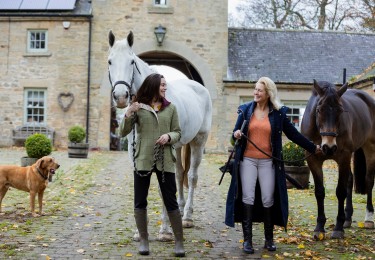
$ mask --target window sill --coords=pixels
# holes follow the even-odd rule
[[[52,53],[48,52],[43,52],[41,53],[37,52],[33,53],[31,52],[27,52],[29,53],[24,53],[23,56],[26,57],[48,57],[52,56]]]
[[[148,9],[148,13],[152,13],[167,14],[172,14],[174,13],[174,9],[173,7],[161,6],[149,6]]]

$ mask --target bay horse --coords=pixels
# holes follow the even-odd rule
[[[194,190],[197,184],[198,176],[198,168],[201,162],[206,142],[211,128],[212,114],[212,104],[209,92],[204,86],[195,81],[187,79],[182,79],[169,82],[166,77],[167,83],[166,99],[173,103],[177,109],[181,131],[181,138],[179,142],[174,145],[176,150],[176,178],[179,208],[181,212],[184,227],[194,227],[192,216],[193,212],[193,202]],[[110,49],[108,59],[109,80],[112,86],[112,100],[115,106],[119,108],[126,108],[130,103],[131,96],[136,94],[142,83],[146,77],[155,71],[146,63],[136,56],[132,49],[134,38],[132,31],[129,33],[126,39],[115,41],[115,35],[110,31],[108,36]],[[171,240],[169,223],[165,208],[163,206],[162,215],[162,223],[159,235],[159,240]],[[188,194],[186,202],[184,196],[184,183],[188,188]],[[187,148],[182,152],[182,147]]]
[[[315,185],[315,194],[318,210],[317,223],[314,232],[314,238],[319,240],[325,237],[325,228],[326,218],[324,208],[325,191],[324,187],[322,166],[324,161],[328,159],[334,160],[338,166],[338,183],[336,189],[336,194],[338,201],[338,212],[335,226],[330,238],[344,238],[344,228],[350,227],[353,210],[352,202],[353,176],[351,168],[352,154],[353,156],[353,169],[356,193],[367,194],[367,200],[365,220],[365,227],[374,228],[374,210],[372,202],[372,190],[374,185],[375,167],[375,101],[370,95],[363,91],[348,88],[346,84],[337,89],[334,84],[324,81],[314,81],[312,93],[303,116],[301,131],[304,135],[315,143],[321,143],[322,153],[307,158],[308,165],[312,173]],[[344,210],[345,198],[346,205]]]

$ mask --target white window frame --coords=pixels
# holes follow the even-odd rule
[[[287,115],[292,123],[298,130],[299,132],[301,129],[301,124],[304,112],[305,112],[307,101],[285,101],[283,102],[285,106],[289,107],[290,111],[287,112]]]
[[[47,90],[43,88],[27,88],[24,92],[24,125],[35,125],[39,126],[46,125],[47,117]]]
[[[153,0],[154,6],[162,7],[163,6],[167,6],[167,0]]]
[[[28,30],[27,35],[27,52],[34,53],[43,53],[48,51],[48,32],[47,30],[43,30],[37,29],[39,30]],[[32,39],[32,36],[36,34],[40,34],[39,36],[39,39]],[[44,34],[44,39],[40,39],[43,37],[40,37],[40,36]]]

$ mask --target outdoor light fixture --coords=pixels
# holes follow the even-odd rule
[[[160,23],[158,27],[155,27],[154,31],[158,44],[158,46],[162,46],[163,41],[166,33],[166,28],[162,26],[161,27]]]

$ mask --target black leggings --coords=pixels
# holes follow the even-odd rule
[[[168,212],[173,211],[178,209],[178,205],[176,197],[176,193],[177,189],[176,186],[175,173],[168,172],[164,172],[164,183],[162,180],[162,172],[156,169],[156,173],[161,191],[164,203]],[[150,184],[151,176],[152,174],[142,177],[134,172],[134,209],[147,209],[147,198]],[[138,171],[142,175],[147,173],[147,171]]]

